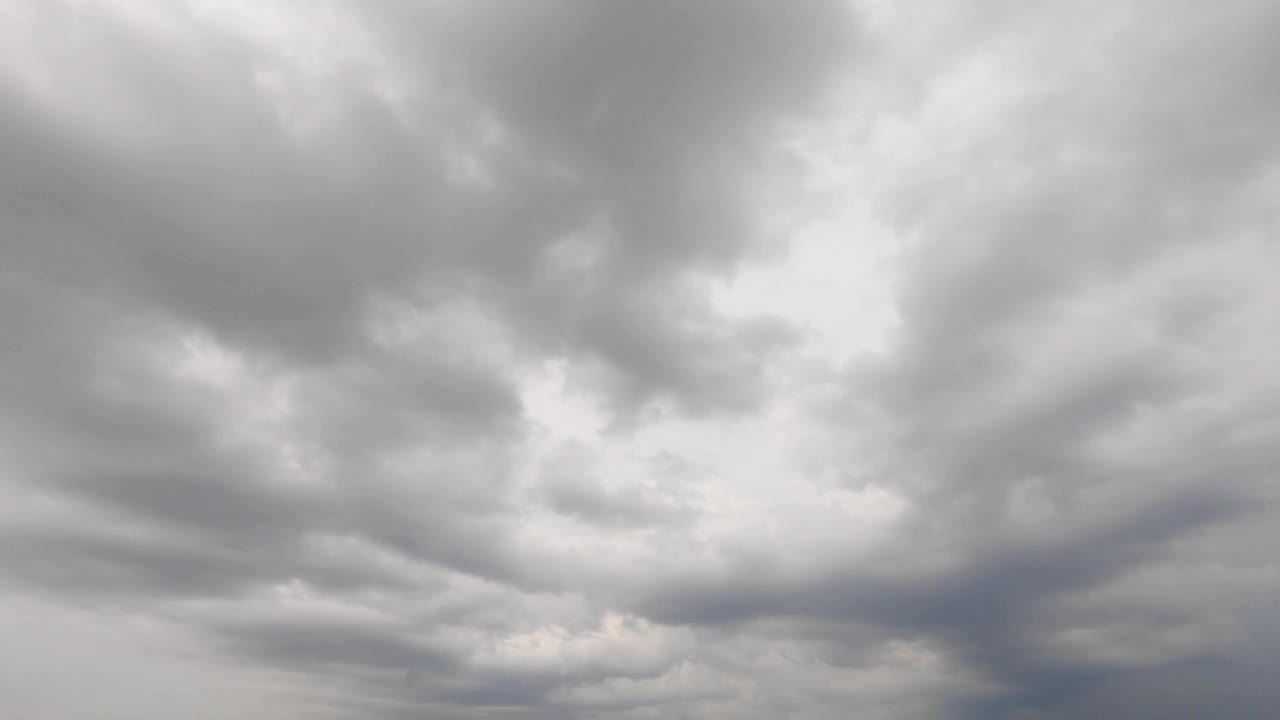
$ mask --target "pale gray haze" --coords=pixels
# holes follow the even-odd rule
[[[1160,720],[1276,718],[1280,686],[1280,2],[1255,0],[0,0],[0,717],[16,720]]]

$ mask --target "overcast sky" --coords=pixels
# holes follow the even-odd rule
[[[1267,0],[812,0],[0,0],[0,716],[25,720],[999,720],[1271,718],[1280,699],[1280,483],[1280,4]]]

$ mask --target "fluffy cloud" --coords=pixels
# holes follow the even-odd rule
[[[0,624],[21,641],[0,655],[6,712],[41,718],[163,717],[188,704],[206,717],[431,718],[872,718],[1261,717],[1276,700],[1274,518],[1277,414],[1276,171],[1280,106],[1271,92],[1280,16],[1268,3],[969,4],[704,2],[255,3],[14,2],[0,23],[1,433]]]

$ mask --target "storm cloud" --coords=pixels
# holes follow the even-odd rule
[[[1265,717],[1280,699],[1276,476],[1280,466],[1280,245],[1280,9],[1265,1],[1004,2],[499,0],[355,3],[0,0],[0,630],[0,713],[25,717],[433,719],[759,718],[908,720]]]

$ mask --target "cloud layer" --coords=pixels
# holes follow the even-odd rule
[[[17,0],[0,5],[0,334],[0,627],[0,712],[38,718],[170,717],[176,706],[196,718],[863,718],[887,720],[1268,717],[1280,668],[1275,475],[1280,458],[1278,231],[1280,14],[1271,2],[992,3],[568,1],[337,3]]]

